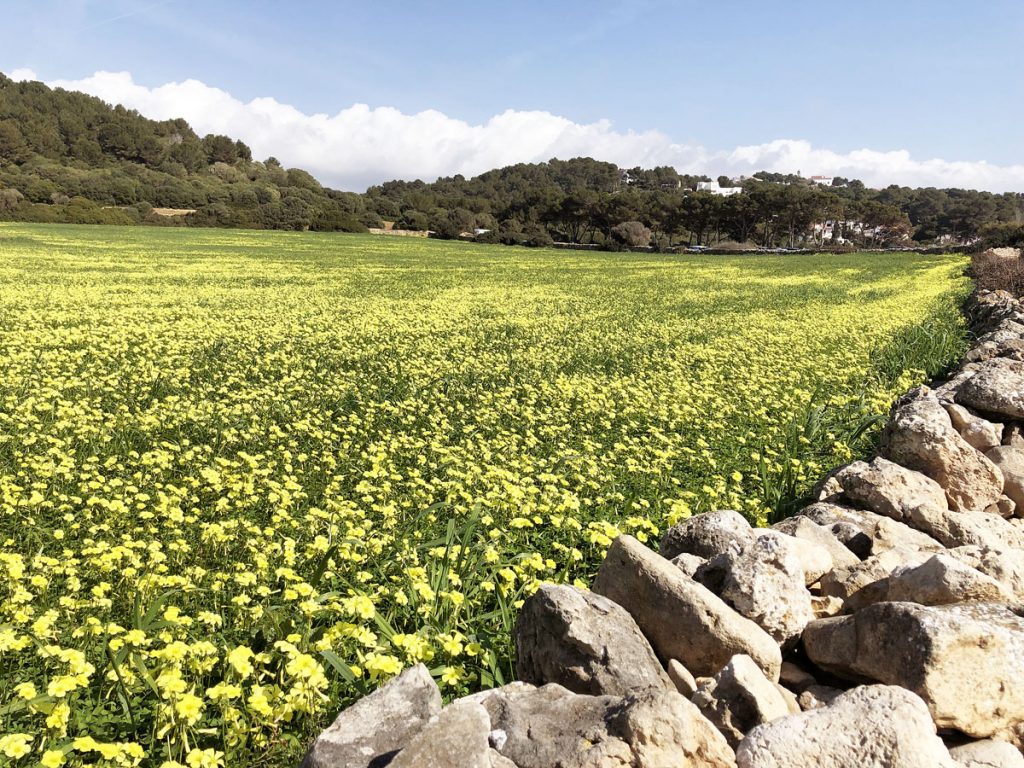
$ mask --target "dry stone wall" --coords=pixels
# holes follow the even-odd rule
[[[740,514],[725,509],[690,518],[666,532],[658,553],[626,535],[614,541],[589,592],[565,585],[545,585],[525,603],[515,629],[520,682],[440,706],[439,691],[423,666],[410,669],[348,709],[313,743],[303,768],[360,768],[413,765],[458,768],[706,767],[711,768],[1024,768],[1024,348],[1024,307],[1004,292],[978,294],[967,309],[978,340],[949,382],[915,389],[895,404],[875,459],[850,463],[822,480],[815,504],[770,529],[753,529]]]

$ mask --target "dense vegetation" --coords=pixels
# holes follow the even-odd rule
[[[912,245],[932,242],[969,243],[980,237],[1001,245],[1012,239],[1024,240],[1024,195],[892,186],[875,191],[856,180],[839,179],[827,188],[800,177],[761,172],[737,184],[720,176],[722,186],[742,186],[743,193],[726,197],[690,188],[706,178],[681,175],[671,168],[622,170],[611,164],[584,159],[505,167],[468,180],[459,176],[431,183],[394,181],[367,190],[368,207],[400,227],[433,230],[447,237],[475,228],[490,229],[485,240],[545,244],[554,240],[612,246],[716,245],[725,240],[744,244],[822,247],[843,240],[852,246]],[[833,230],[813,229],[816,222],[838,221]]]
[[[41,222],[186,224],[264,228],[365,231],[366,209],[361,196],[324,188],[306,171],[283,168],[274,158],[257,163],[244,143],[219,135],[197,136],[185,120],[152,121],[122,107],[112,107],[96,98],[31,82],[15,83],[0,73],[0,218]],[[188,217],[167,217],[152,213],[152,208],[195,209]]]
[[[827,189],[795,176],[761,173],[741,182],[745,193],[727,198],[692,189],[703,177],[681,175],[671,168],[625,169],[586,158],[506,167],[469,179],[457,176],[429,183],[396,181],[373,187],[362,195],[324,188],[305,171],[283,168],[274,158],[255,162],[247,145],[224,136],[197,136],[184,120],[152,121],[122,107],[112,107],[95,98],[34,83],[15,83],[0,74],[0,219],[47,222],[180,224],[206,226],[360,231],[387,221],[401,229],[428,230],[449,238],[484,228],[483,241],[545,245],[555,240],[612,247],[632,246],[715,245],[724,241],[769,246],[834,244],[840,236],[852,246],[973,241],[980,237],[997,246],[1024,242],[1024,196],[950,189],[868,188],[858,181],[841,179]],[[812,225],[825,220],[837,222],[832,240]],[[196,211],[171,218],[154,213],[153,207]]]
[[[508,679],[512,657],[508,634],[517,603],[541,581],[589,580],[612,538],[624,530],[644,540],[689,514],[723,505],[761,521],[783,514],[825,469],[866,450],[892,397],[958,356],[962,339],[963,258],[902,253],[783,257],[578,253],[366,236],[0,224],[0,318],[0,753],[14,766],[294,766],[306,740],[347,702],[412,662],[425,661],[449,697]]]

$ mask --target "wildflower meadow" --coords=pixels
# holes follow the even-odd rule
[[[957,309],[967,290],[963,257],[908,254],[692,256],[535,250],[372,236],[0,224],[0,765],[205,767],[297,764],[309,739],[344,706],[414,662],[425,662],[449,698],[503,683],[515,669],[510,633],[518,604],[543,581],[587,583],[611,541],[621,531],[652,541],[670,524],[702,510],[732,507],[762,525],[790,513],[825,469],[870,450],[881,417],[897,394],[949,365],[964,348],[964,328]]]

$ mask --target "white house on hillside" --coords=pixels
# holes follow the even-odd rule
[[[718,195],[727,196],[742,193],[742,187],[721,187],[716,180],[711,182],[697,182],[697,191],[703,191]]]

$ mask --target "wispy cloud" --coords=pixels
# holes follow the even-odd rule
[[[80,28],[79,32],[91,30],[101,26],[143,14],[169,4],[174,0],[161,0],[142,7],[136,8],[130,11],[96,21]]]
[[[678,143],[659,131],[618,130],[607,120],[584,124],[543,111],[506,111],[476,125],[431,110],[409,115],[394,108],[354,104],[333,115],[305,113],[267,96],[244,103],[225,91],[193,79],[149,88],[135,82],[128,72],[99,72],[82,80],[55,80],[49,85],[87,92],[112,103],[121,103],[157,120],[184,116],[199,133],[222,133],[247,141],[258,158],[274,155],[286,164],[305,168],[332,186],[355,190],[393,178],[432,180],[439,176],[461,173],[468,176],[508,164],[584,156],[610,161],[625,167],[671,165],[684,172],[734,175],[762,170],[857,177],[870,186],[903,185],[977,188],[995,191],[1024,191],[1024,165],[999,166],[980,161],[957,161],[915,158],[906,150],[885,151],[862,149],[844,153],[818,147],[800,139],[781,139],[729,149],[708,148],[695,143]],[[14,70],[13,79],[36,79],[31,70]]]

